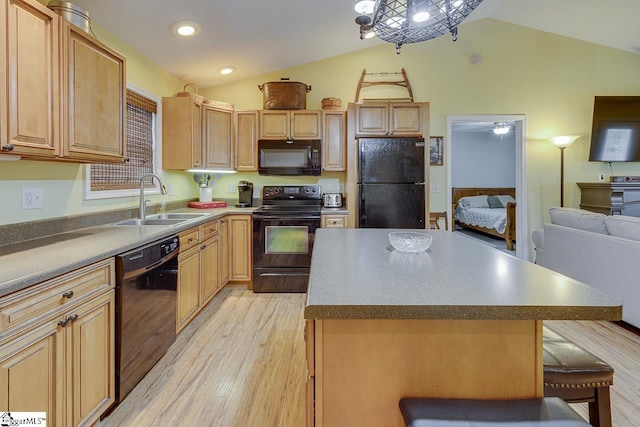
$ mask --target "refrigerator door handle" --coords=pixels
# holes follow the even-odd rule
[[[413,184],[418,185],[426,185],[426,182],[416,182]]]

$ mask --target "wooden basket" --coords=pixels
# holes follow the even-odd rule
[[[287,78],[282,78],[280,82],[268,82],[258,86],[259,90],[263,92],[263,105],[264,109],[306,109],[306,94],[311,90],[311,86],[298,82],[289,82]]]
[[[342,99],[330,97],[332,98],[323,98],[321,102],[322,104],[322,109],[325,110],[340,110],[341,108],[341,100]]]
[[[190,83],[191,84],[186,84],[183,88],[183,92],[177,92],[176,96],[181,97],[193,97],[196,102],[201,103],[203,102],[204,98],[202,95],[198,95],[198,88],[196,84]],[[191,92],[187,91],[187,87],[190,87],[188,86],[192,86],[195,88],[195,92]]]

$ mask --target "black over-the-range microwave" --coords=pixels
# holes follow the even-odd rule
[[[268,140],[260,139],[258,142],[258,148],[259,164],[258,171],[260,175],[310,176],[317,176],[321,175],[321,140]]]

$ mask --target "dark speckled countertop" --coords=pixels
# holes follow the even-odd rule
[[[454,319],[544,320],[549,319],[594,320],[621,320],[622,302],[587,285],[529,262],[504,253],[455,233],[436,230],[426,230],[434,239],[429,252],[415,253],[401,253],[390,246],[387,236],[391,229],[321,229],[316,232],[308,293],[304,317],[309,319]]]
[[[179,209],[174,212],[188,212],[207,213],[203,217],[172,226],[118,226],[110,224],[86,228],[0,247],[0,297],[36,284],[90,264],[119,254],[151,242],[157,241],[208,221],[230,214],[251,214],[252,208],[231,208],[212,209]]]

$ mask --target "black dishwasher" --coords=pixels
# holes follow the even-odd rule
[[[121,402],[163,355],[176,339],[177,269],[177,258],[179,247],[178,236],[173,236],[116,256],[116,403]]]

